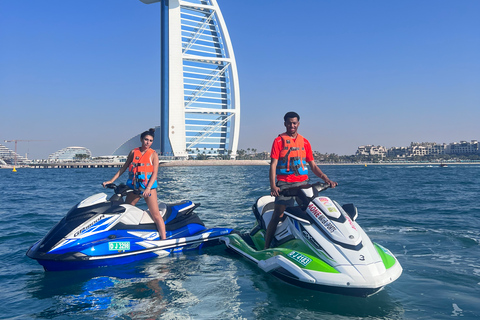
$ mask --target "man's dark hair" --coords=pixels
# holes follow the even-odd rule
[[[291,118],[295,118],[296,117],[299,122],[300,120],[300,116],[295,112],[294,112],[290,111],[292,112],[287,112],[284,117],[284,120],[286,123],[287,119]]]

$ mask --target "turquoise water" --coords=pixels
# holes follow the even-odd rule
[[[464,319],[480,319],[480,165],[451,165],[447,168],[420,166],[322,166],[329,177],[339,182],[339,186],[323,193],[341,203],[355,203],[359,210],[358,222],[372,239],[391,250],[402,264],[404,271],[399,279],[374,296],[367,298],[348,297],[299,289],[261,272],[254,265],[224,250],[221,246],[209,249],[201,254],[195,252],[153,259],[123,266],[71,272],[45,272],[35,261],[24,256],[27,249],[44,235],[74,205],[89,195],[105,191],[99,184],[113,176],[117,169],[20,169],[15,174],[9,170],[0,170],[2,185],[0,192],[0,281],[0,319],[9,319],[450,319],[455,316]],[[251,206],[257,198],[269,192],[267,166],[193,167],[159,168],[160,199],[169,202],[187,198],[203,204],[196,210],[207,226],[232,227],[240,231],[249,231],[254,222]]]

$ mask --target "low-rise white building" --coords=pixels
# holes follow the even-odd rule
[[[366,145],[358,147],[356,154],[357,155],[373,156],[377,155],[383,158],[387,155],[387,150],[386,148],[382,146]]]
[[[456,155],[465,155],[480,154],[480,143],[476,140],[471,140],[470,142],[464,141],[447,144],[440,144],[429,142],[413,142],[407,147],[398,147],[386,148],[382,146],[366,145],[358,147],[355,155],[371,156],[378,155],[382,157],[387,156],[391,158],[407,158],[416,156],[437,155],[449,154]]]
[[[449,144],[447,149],[449,154],[478,154],[479,152],[479,142],[476,140],[471,140],[471,142],[464,141],[451,143]]]
[[[17,164],[24,164],[30,162],[27,158],[22,156],[15,152],[0,144],[0,159],[2,159],[3,163],[13,165],[14,165],[16,161]]]
[[[71,161],[78,160],[82,158],[91,158],[91,154],[90,150],[84,147],[66,147],[54,153],[50,154],[48,160],[51,161]]]

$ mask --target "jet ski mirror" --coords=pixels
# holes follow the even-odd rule
[[[348,214],[350,218],[354,221],[357,219],[358,215],[358,210],[354,204],[345,204],[341,206],[347,214]]]

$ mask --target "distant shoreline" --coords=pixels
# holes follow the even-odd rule
[[[269,165],[269,160],[173,160],[173,161],[162,163],[160,163],[160,166],[166,167],[189,166],[252,166]]]
[[[270,160],[173,160],[168,162],[160,162],[159,166],[164,167],[183,167],[206,166],[267,166],[270,164]],[[119,167],[123,166],[124,162],[66,162],[64,163],[48,163],[25,165],[19,165],[15,168],[55,169],[54,168],[68,169],[73,168],[100,168]],[[440,162],[390,162],[372,163],[368,162],[350,163],[331,163],[317,162],[317,165],[322,166],[392,166],[419,165],[440,166]],[[480,162],[442,162],[447,165],[480,165]],[[13,166],[9,165],[1,165],[0,169],[13,169]]]
[[[162,163],[159,165],[164,167],[185,166],[237,166],[260,165],[269,165],[271,160],[175,160],[170,162]],[[440,162],[390,162],[372,163],[368,162],[350,163],[333,163],[315,162],[320,166],[331,165],[338,166],[345,165],[366,166],[397,165],[425,165],[440,166]],[[470,165],[475,164],[480,165],[480,162],[442,162],[447,165]]]
[[[269,165],[271,160],[175,160],[173,161],[164,163],[160,163],[160,166],[168,167],[189,166],[238,166],[261,165]],[[368,166],[372,165],[376,166],[383,165],[429,165],[440,166],[440,162],[406,162],[394,163],[390,162],[374,163],[367,162],[351,163],[330,163],[316,162],[318,166],[333,165],[338,166],[345,165]],[[448,162],[444,164],[450,165],[457,164],[476,164],[480,165],[480,162]]]

